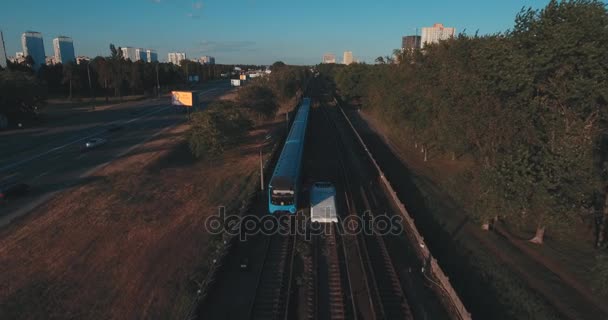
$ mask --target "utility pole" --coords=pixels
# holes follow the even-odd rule
[[[157,96],[159,99],[160,95],[160,91],[159,76],[159,64],[157,61],[156,66],[156,72],[157,88]]]
[[[262,148],[261,146],[259,151],[260,167],[260,190],[263,191],[264,191],[264,181],[263,162],[263,157]]]
[[[90,62],[91,64],[90,60],[87,64],[87,71],[89,86],[91,98],[92,100],[94,99],[92,85],[91,81],[90,66]]]
[[[289,133],[289,111],[287,111],[286,114],[286,129],[288,135]]]

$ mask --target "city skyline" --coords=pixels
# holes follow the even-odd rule
[[[184,52],[189,56],[195,57],[207,55],[216,57],[218,63],[270,64],[279,59],[289,64],[316,64],[323,52],[341,52],[352,50],[361,61],[372,63],[377,56],[385,56],[400,46],[401,36],[415,34],[417,29],[440,22],[460,32],[486,34],[504,31],[513,27],[515,16],[524,5],[542,9],[549,0],[512,1],[496,3],[478,0],[471,0],[455,3],[445,0],[437,0],[437,10],[430,10],[425,3],[383,1],[368,5],[354,6],[349,2],[340,0],[324,6],[327,10],[315,10],[321,2],[295,4],[271,0],[263,3],[242,0],[232,2],[206,1],[203,6],[194,6],[198,1],[164,0],[138,0],[126,3],[114,0],[103,2],[85,1],[82,6],[75,7],[59,1],[45,10],[31,10],[14,0],[6,0],[0,15],[0,27],[3,31],[8,55],[21,51],[18,38],[26,30],[37,30],[47,37],[45,44],[46,52],[52,52],[51,38],[63,34],[71,37],[77,45],[76,54],[92,57],[109,55],[109,45],[133,44],[139,47],[155,49],[160,57],[166,57],[169,52]],[[292,22],[296,15],[311,23],[307,28]],[[69,17],[58,24],[54,17]],[[87,14],[80,13],[79,8],[85,6]],[[33,0],[33,6],[47,2]],[[309,46],[301,46],[302,41],[309,42]],[[107,22],[110,15],[115,23]],[[370,21],[361,25],[360,20]]]

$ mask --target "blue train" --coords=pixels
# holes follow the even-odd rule
[[[304,98],[298,110],[277,163],[268,187],[269,197],[269,211],[271,214],[282,211],[296,213],[297,209],[298,196],[300,181],[301,164],[303,155],[306,131],[311,102],[310,98]]]

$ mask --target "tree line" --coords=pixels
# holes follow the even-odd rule
[[[70,98],[75,97],[87,98],[92,97],[105,97],[107,101],[110,96],[121,97],[125,95],[143,95],[154,96],[158,94],[158,89],[164,92],[174,88],[188,85],[188,76],[198,76],[198,80],[202,82],[219,78],[223,74],[227,74],[234,69],[234,65],[204,65],[198,62],[186,60],[181,61],[179,65],[168,63],[138,61],[134,62],[123,57],[121,48],[110,44],[110,51],[108,56],[99,56],[89,61],[83,61],[77,65],[75,61],[66,64],[44,65],[36,71],[32,68],[34,62],[31,56],[26,57],[22,63],[13,63],[9,61],[6,70],[0,69],[0,115],[4,115],[10,119],[32,115],[43,106],[45,101],[49,96]]]
[[[467,170],[456,177],[453,194],[475,218],[484,224],[499,220],[521,228],[532,227],[537,231],[531,242],[542,243],[546,230],[557,236],[575,237],[574,233],[587,232],[597,248],[607,247],[608,201],[608,141],[607,137],[608,103],[608,12],[604,3],[596,0],[552,1],[543,9],[524,8],[516,17],[514,27],[504,32],[485,36],[460,34],[455,38],[427,46],[422,50],[397,50],[392,57],[378,57],[376,65],[353,64],[349,66],[319,65],[320,72],[333,80],[341,97],[352,104],[358,104],[381,120],[400,140],[422,151],[425,161],[433,155],[471,163]]]

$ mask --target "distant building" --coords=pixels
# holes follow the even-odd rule
[[[47,56],[45,59],[45,64],[49,66],[55,65],[55,64],[59,63],[56,59],[56,57],[54,56]]]
[[[145,50],[141,48],[137,48],[136,51],[136,56],[137,60],[135,61],[142,61],[146,62],[147,60],[147,54],[146,50]]]
[[[210,56],[203,56],[201,57],[200,57],[199,61],[201,64],[205,64],[214,65],[215,63],[215,58]]]
[[[25,59],[24,53],[22,52],[16,52],[15,56],[13,57],[8,57],[8,60],[12,62],[13,63],[22,63]]]
[[[437,43],[442,40],[447,40],[455,36],[455,28],[448,27],[448,28],[444,27],[443,24],[437,23],[430,27],[422,27],[421,44],[421,48],[424,48],[426,44]]]
[[[152,49],[147,49],[146,52],[146,61],[150,63],[154,62],[158,62],[158,55],[156,51]]]
[[[401,48],[405,50],[408,50],[421,49],[421,36],[415,35],[409,35],[411,36],[406,36],[402,37],[402,44]]]
[[[84,56],[79,56],[77,57],[76,58],[76,62],[78,65],[84,62],[87,62],[91,60],[90,57]]]
[[[46,57],[45,52],[43,41],[42,34],[38,32],[28,31],[22,34],[22,44],[24,57],[31,56],[34,62],[33,69],[38,70],[41,66],[45,64]]]
[[[353,55],[351,51],[345,51],[343,55],[343,64],[348,65],[352,64],[354,62],[353,59]]]
[[[7,66],[7,58],[4,40],[2,31],[0,31],[0,65],[2,68],[6,68]]]
[[[186,59],[186,54],[184,53],[172,52],[174,53],[168,53],[168,62],[172,63],[179,66],[181,61]]]
[[[53,38],[54,56],[54,63],[60,63],[64,64],[70,62],[75,62],[75,58],[76,59],[74,50],[73,41],[70,37],[60,36],[54,39]]]
[[[129,47],[122,47],[121,50],[122,50],[122,54],[124,59],[128,59],[134,62],[137,61],[141,60],[142,56],[141,51],[143,50],[139,48]]]
[[[323,55],[323,62],[321,63],[327,64],[336,63],[336,58],[334,54],[330,53],[327,53]]]

